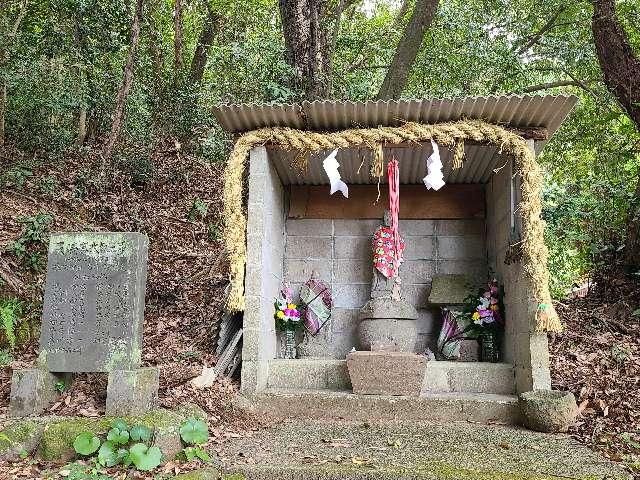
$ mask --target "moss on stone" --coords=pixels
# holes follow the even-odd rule
[[[177,480],[217,480],[221,478],[225,480],[239,480],[244,479],[244,476],[238,477],[228,477],[224,475],[221,476],[221,474],[219,470],[215,468],[204,468],[181,474],[175,476],[174,479]]]
[[[46,460],[60,460],[73,458],[76,456],[73,447],[73,442],[79,433],[86,431],[99,435],[106,433],[109,429],[111,422],[119,417],[85,418],[81,417],[53,418],[46,425],[43,433],[38,452],[41,457]],[[131,426],[139,424],[155,430],[156,434],[177,433],[183,420],[182,416],[174,412],[163,409],[156,409],[142,416],[136,417],[122,417]]]
[[[109,420],[102,418],[86,418],[70,417],[64,418],[56,419],[46,424],[43,433],[39,447],[38,454],[45,460],[60,460],[74,458],[76,455],[72,444],[79,433],[86,431],[96,434],[105,433],[109,427]]]
[[[189,418],[193,418],[201,420],[207,422],[207,415],[202,408],[198,405],[194,403],[188,403],[181,405],[176,409],[176,413],[180,415],[185,419]]]
[[[7,425],[0,433],[0,458],[11,450],[16,448],[20,448],[34,436],[38,434],[39,427],[37,423],[31,420],[18,420]]]

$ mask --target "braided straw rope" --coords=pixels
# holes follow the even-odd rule
[[[542,182],[542,174],[533,154],[523,138],[499,126],[476,120],[466,120],[457,122],[434,124],[407,123],[398,127],[383,126],[375,128],[346,130],[328,133],[298,130],[284,127],[263,128],[247,132],[238,138],[231,153],[225,172],[224,211],[225,232],[224,236],[226,249],[229,256],[231,285],[227,308],[231,312],[243,311],[245,306],[244,291],[244,276],[246,260],[246,216],[243,209],[243,178],[249,153],[252,148],[269,143],[285,150],[298,152],[295,163],[297,167],[306,168],[307,154],[325,150],[361,146],[376,149],[383,144],[396,144],[408,142],[424,142],[432,139],[439,144],[452,148],[466,140],[493,144],[499,148],[500,152],[514,157],[516,172],[522,176],[522,198],[520,208],[523,224],[523,270],[531,280],[531,292],[537,304],[535,318],[537,330],[555,332],[563,330],[552,304],[548,287],[547,250],[544,241],[545,224],[541,218],[541,205],[540,194]]]

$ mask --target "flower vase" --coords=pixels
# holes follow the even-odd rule
[[[481,354],[481,361],[486,362],[490,362],[494,363],[498,362],[500,358],[499,343],[497,332],[487,331],[479,334],[478,341],[480,342]]]
[[[296,359],[295,331],[291,330],[286,330],[282,332],[281,345],[282,343],[282,358],[287,359]]]

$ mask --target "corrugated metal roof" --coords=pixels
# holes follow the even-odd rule
[[[444,99],[399,100],[358,102],[325,100],[295,104],[222,104],[214,108],[214,115],[224,130],[231,132],[241,132],[269,126],[284,126],[293,128],[325,131],[357,127],[373,127],[381,125],[399,125],[407,121],[426,123],[433,123],[465,119],[480,119],[493,123],[517,127],[546,127],[551,135],[555,132],[577,101],[577,97],[568,95],[547,96],[533,95],[510,95],[506,96],[471,97]]]
[[[472,97],[448,99],[402,100],[357,102],[345,101],[317,101],[298,104],[262,105],[255,104],[221,105],[214,109],[215,116],[224,129],[230,132],[241,132],[269,126],[278,126],[321,131],[330,131],[356,127],[374,127],[380,125],[400,125],[405,122],[435,123],[465,119],[480,119],[493,123],[516,128],[533,127],[545,127],[551,137],[577,102],[577,97],[564,95],[552,96],[511,96]],[[496,147],[471,144],[466,144],[465,149],[465,167],[453,173],[451,166],[451,152],[441,147],[444,177],[447,183],[486,183],[495,169],[505,164],[506,159],[498,153]],[[322,160],[329,152],[320,152],[311,156],[307,172],[302,176],[289,165],[296,154],[271,147],[269,154],[284,184],[328,184],[327,178],[322,168]],[[415,147],[395,147],[385,148],[385,160],[395,157],[400,163],[400,179],[402,184],[420,184],[426,173],[426,159],[431,153],[431,143],[425,143]],[[342,177],[347,183],[356,184],[374,183],[369,174],[372,151],[365,148],[340,149],[337,156]],[[536,142],[536,152],[540,152],[546,142]]]
[[[465,161],[463,169],[453,172],[451,166],[451,151],[440,147],[444,178],[447,183],[487,183],[494,169],[503,166],[508,159],[497,153],[496,147],[471,144],[465,146]],[[290,165],[295,157],[289,152],[275,148],[268,148],[269,157],[284,185],[319,185],[328,184],[328,180],[322,166],[322,161],[330,151],[324,151],[312,154],[308,160],[308,169],[303,175]],[[431,144],[421,144],[415,147],[384,148],[385,162],[393,158],[398,160],[400,168],[400,184],[420,184],[426,173],[426,160],[432,152]],[[339,149],[336,157],[340,165],[341,178],[348,184],[374,184],[378,179],[372,179],[369,174],[373,152],[366,148]],[[386,174],[382,178],[382,183],[386,183]]]

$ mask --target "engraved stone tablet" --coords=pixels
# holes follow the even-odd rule
[[[53,234],[50,240],[40,342],[41,357],[51,372],[107,372],[117,369],[133,369],[140,365],[141,355],[147,261],[148,239],[145,235],[136,233],[87,232]]]

